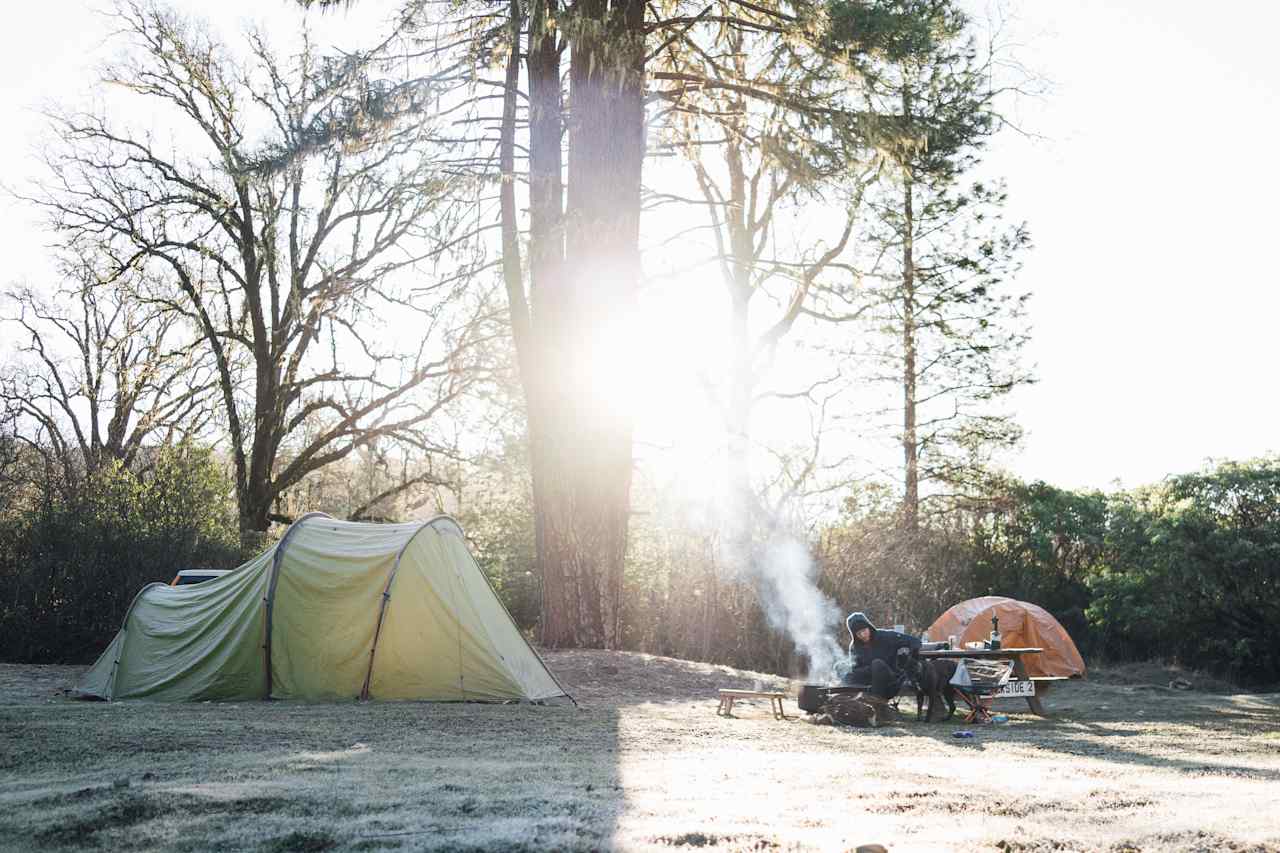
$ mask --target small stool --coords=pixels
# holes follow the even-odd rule
[[[734,700],[746,698],[766,698],[770,700],[770,705],[774,718],[780,720],[785,720],[789,719],[785,714],[782,702],[787,694],[780,692],[739,690],[741,689],[719,689],[719,705],[717,711],[717,715],[728,717],[732,715]]]

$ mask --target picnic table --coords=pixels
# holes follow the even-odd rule
[[[1025,698],[1032,712],[1041,717],[1049,716],[1040,699],[1040,694],[1045,693],[1052,682],[1066,680],[1062,677],[1030,677],[1022,660],[1027,655],[1040,654],[1044,649],[1033,647],[1013,647],[996,649],[954,649],[919,651],[919,657],[925,659],[950,659],[1009,660],[1012,664],[1012,678],[1005,686],[993,693],[981,694],[959,690],[963,700],[975,710],[993,698],[1006,697],[1018,697]]]

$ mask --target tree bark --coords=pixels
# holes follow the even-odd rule
[[[618,647],[632,467],[632,414],[617,405],[613,386],[626,379],[608,373],[639,354],[620,347],[635,305],[639,271],[640,174],[644,153],[643,68],[643,3],[631,0],[610,6],[601,0],[589,0],[574,10],[581,16],[571,55],[567,209],[561,206],[559,57],[545,21],[555,13],[550,3],[533,7],[530,52],[530,292],[532,331],[528,371],[521,367],[529,411],[537,555],[543,590],[542,642],[549,647]]]

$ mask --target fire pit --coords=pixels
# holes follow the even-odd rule
[[[797,696],[797,703],[800,709],[807,713],[816,713],[832,696],[842,694],[856,694],[867,690],[866,686],[837,686],[817,684],[804,684],[800,689]]]

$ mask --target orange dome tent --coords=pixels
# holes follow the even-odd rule
[[[1052,615],[1037,605],[1002,596],[986,596],[961,602],[951,607],[930,626],[925,633],[933,640],[941,640],[955,635],[961,644],[990,638],[992,616],[998,616],[1002,645],[1008,647],[1035,647],[1044,649],[1041,654],[1024,656],[1023,661],[1029,675],[1033,677],[1044,676],[1085,677],[1087,667],[1068,633]]]

